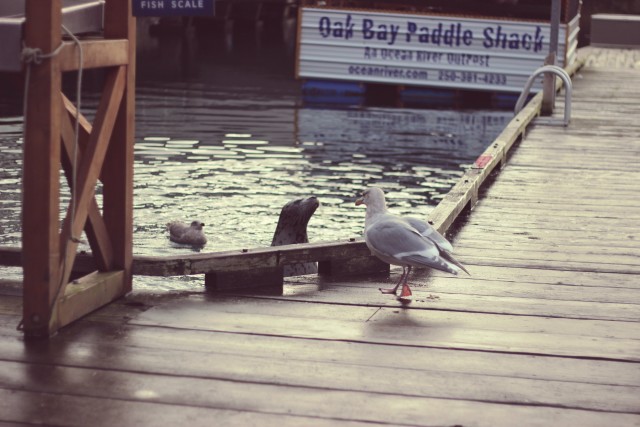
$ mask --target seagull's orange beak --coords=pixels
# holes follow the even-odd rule
[[[361,198],[356,199],[355,204],[357,206],[358,206],[364,203],[363,197],[359,197]]]

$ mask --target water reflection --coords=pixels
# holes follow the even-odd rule
[[[293,79],[294,60],[291,51],[283,47],[282,37],[263,38],[259,49],[252,34],[245,39],[236,34],[230,47],[229,38],[192,34],[156,38],[145,35],[143,25],[138,61],[137,116],[135,155],[134,224],[134,253],[142,255],[170,255],[190,250],[170,245],[164,227],[169,220],[197,218],[205,222],[209,241],[206,252],[269,245],[283,204],[294,198],[316,194],[322,204],[309,223],[310,241],[345,239],[362,234],[364,211],[353,206],[354,196],[368,185],[377,184],[387,189],[389,203],[395,212],[425,217],[512,116],[509,112],[376,108],[333,108],[303,105],[299,83]],[[0,175],[0,245],[20,245],[21,118],[0,119],[0,147],[3,153]],[[136,287],[191,287],[194,281],[136,278]],[[97,106],[97,95],[87,93],[84,102],[89,108]],[[63,193],[63,209],[69,196]]]

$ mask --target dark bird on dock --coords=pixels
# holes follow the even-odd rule
[[[314,196],[290,201],[282,208],[271,245],[275,246],[304,243],[308,243],[307,227],[310,219],[320,204],[318,199]],[[297,263],[284,266],[284,277],[317,273],[317,264],[313,262]]]
[[[195,246],[202,246],[207,243],[207,239],[203,231],[204,223],[200,221],[192,221],[190,225],[188,225],[179,221],[172,221],[167,224],[167,228],[169,232],[169,237],[172,242]]]
[[[453,247],[436,229],[426,222],[416,218],[396,216],[388,213],[384,193],[380,188],[373,187],[364,191],[361,197],[356,200],[355,205],[366,205],[365,229],[364,234],[366,244],[373,254],[381,260],[389,264],[402,266],[403,272],[395,287],[391,288],[379,288],[383,294],[396,294],[399,286],[403,285],[398,300],[410,300],[412,293],[408,283],[408,277],[413,267],[427,267],[447,272],[456,275],[461,270],[469,274],[465,267],[452,256]]]

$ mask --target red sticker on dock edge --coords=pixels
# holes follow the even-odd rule
[[[474,164],[474,167],[480,168],[484,168],[493,158],[493,156],[491,155],[480,155],[476,160]]]

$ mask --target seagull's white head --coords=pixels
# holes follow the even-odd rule
[[[355,203],[357,206],[363,204],[367,206],[367,211],[382,212],[386,211],[386,203],[384,193],[380,188],[376,187],[370,187],[363,192],[361,197],[356,200]]]

